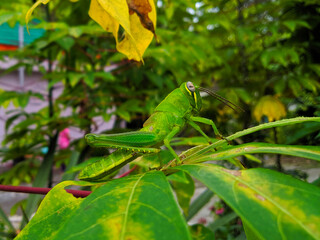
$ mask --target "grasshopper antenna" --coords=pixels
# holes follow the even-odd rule
[[[207,93],[211,96],[215,98],[232,109],[237,112],[241,111],[244,112],[245,112],[244,109],[243,109],[239,106],[231,102],[223,97],[219,95],[213,91],[205,88],[199,87],[198,88],[199,90]]]

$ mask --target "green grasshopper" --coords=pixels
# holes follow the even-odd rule
[[[169,143],[175,135],[179,133],[186,124],[188,124],[204,136],[208,143],[212,143],[211,139],[203,132],[196,122],[211,125],[215,135],[219,138],[223,138],[212,120],[197,116],[201,110],[202,104],[202,100],[199,91],[203,91],[216,98],[236,111],[233,107],[240,108],[232,103],[213,92],[207,89],[196,86],[191,81],[183,83],[179,88],[174,90],[155,108],[154,112],[146,121],[143,125],[143,128],[138,131],[116,134],[87,134],[85,137],[89,145],[95,147],[103,147],[116,148],[118,150],[96,162],[85,167],[79,174],[79,179],[84,180],[98,180],[118,169],[134,159],[138,153],[156,153],[160,151],[160,146],[165,145],[175,159],[177,164],[181,164],[181,161]]]

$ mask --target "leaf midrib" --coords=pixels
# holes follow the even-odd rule
[[[138,178],[131,191],[126,208],[126,210],[124,214],[124,218],[122,226],[124,226],[123,227],[120,234],[120,239],[123,240],[124,240],[125,234],[126,232],[128,219],[129,211],[132,201],[133,196],[136,188],[138,184],[142,178],[145,174],[143,174]]]

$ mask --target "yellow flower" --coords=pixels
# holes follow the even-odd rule
[[[263,119],[261,118],[265,116],[267,117],[269,122],[271,122],[279,119],[286,116],[286,112],[284,104],[277,98],[273,96],[269,95],[265,96],[263,96],[258,102],[254,109],[253,113],[253,117],[259,122]]]

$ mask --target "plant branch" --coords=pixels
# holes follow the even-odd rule
[[[35,187],[19,186],[1,185],[0,186],[0,191],[15,192],[27,193],[32,194],[40,194],[45,195],[53,188],[45,188]],[[91,195],[91,191],[76,190],[66,189],[67,192],[73,194],[74,197],[83,197],[81,198],[87,197],[90,193]]]

